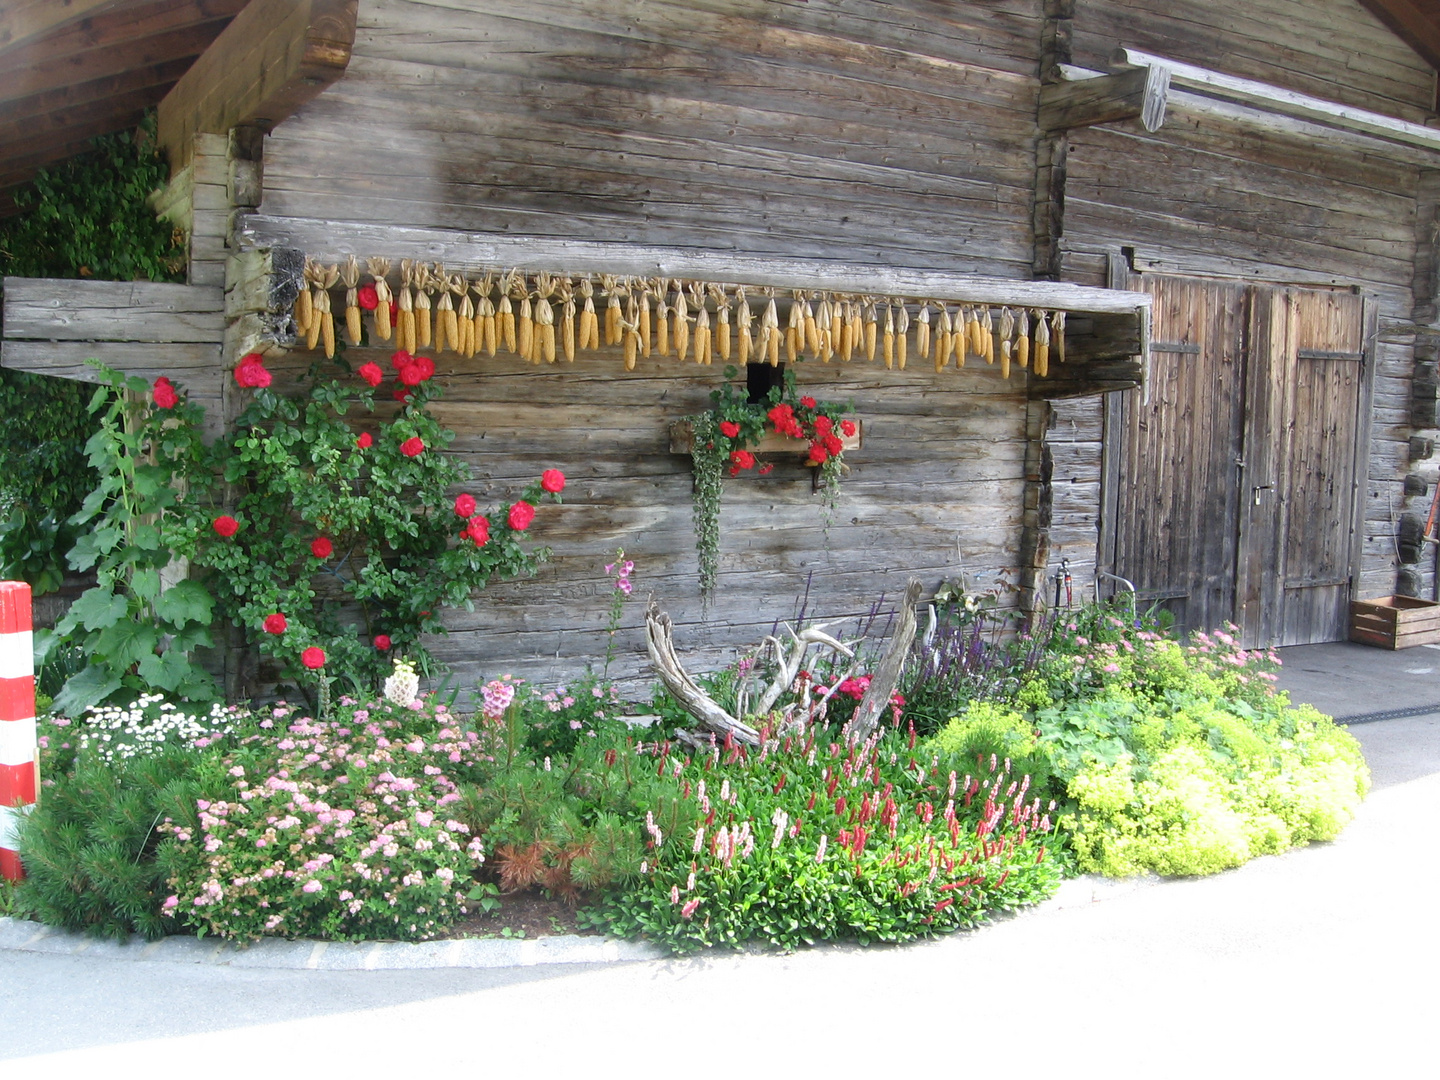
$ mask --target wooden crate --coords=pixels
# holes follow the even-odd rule
[[[1351,603],[1350,640],[1393,650],[1431,643],[1440,643],[1440,603],[1406,596],[1391,596]]]

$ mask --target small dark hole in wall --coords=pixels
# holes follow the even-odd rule
[[[768,363],[752,363],[746,364],[747,392],[747,401],[751,404],[764,403],[770,390],[777,387],[783,388],[784,363],[772,366]]]

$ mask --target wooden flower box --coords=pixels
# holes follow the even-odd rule
[[[773,433],[765,433],[758,445],[746,448],[757,454],[792,453],[808,456],[809,444],[806,440],[790,438]],[[692,454],[694,436],[690,420],[681,420],[670,424],[670,452],[676,454]],[[863,444],[863,422],[848,416],[856,424],[856,433],[851,436],[840,435],[844,452],[860,448]]]
[[[1371,600],[1351,601],[1350,640],[1392,650],[1433,643],[1440,643],[1440,603],[1406,596],[1391,596]]]

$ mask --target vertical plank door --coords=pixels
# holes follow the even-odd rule
[[[1111,396],[1107,437],[1117,443],[1114,510],[1117,527],[1112,529],[1114,572],[1134,583],[1141,605],[1157,604],[1173,613],[1180,630],[1211,627],[1233,617],[1241,438],[1244,412],[1242,363],[1246,290],[1240,283],[1145,275],[1130,278],[1129,285],[1154,295],[1148,396],[1137,391]]]

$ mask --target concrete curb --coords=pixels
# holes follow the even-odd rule
[[[302,940],[264,939],[248,946],[178,935],[150,943],[137,936],[125,941],[102,940],[13,917],[0,917],[0,951],[9,951],[141,961],[271,969],[338,971],[452,968],[512,968],[548,965],[608,963],[658,959],[670,955],[654,944],[575,935],[560,935],[535,939],[463,939],[416,943],[394,942],[349,943]]]

